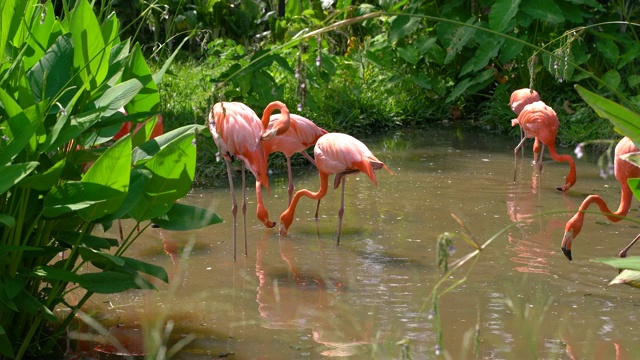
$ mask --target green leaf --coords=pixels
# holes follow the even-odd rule
[[[101,215],[94,210],[114,209],[116,202],[121,204],[124,200],[127,193],[115,190],[110,187],[93,183],[85,183],[74,181],[69,181],[61,185],[54,187],[44,198],[43,216],[48,217],[56,217],[67,214],[71,212],[86,209],[82,214],[88,218],[83,220],[91,221],[105,215]]]
[[[128,62],[122,74],[122,80],[136,79],[141,82],[143,88],[126,104],[125,108],[128,113],[148,112],[157,111],[159,107],[160,99],[157,87],[154,81],[138,43],[133,49]]]
[[[15,354],[11,341],[8,336],[6,332],[2,326],[0,326],[0,355],[10,358],[14,358]],[[0,21],[4,21],[5,20],[0,20]],[[0,10],[2,10],[1,7]]]
[[[593,110],[600,116],[608,120],[613,124],[617,131],[624,135],[629,137],[636,142],[640,142],[640,115],[619,104],[587,90],[580,85],[576,85],[575,87],[578,93]]]
[[[32,314],[37,314],[47,320],[55,323],[58,319],[50,310],[35,297],[25,290],[21,290],[15,297],[14,302],[21,312],[22,311]]]
[[[132,158],[133,164],[138,165],[143,160],[149,159],[168,144],[185,134],[204,131],[207,127],[203,125],[187,125],[174,130],[173,130],[151,140],[145,142],[133,150]]]
[[[67,160],[63,159],[48,169],[43,173],[27,177],[18,183],[18,186],[25,188],[31,188],[42,191],[50,190],[54,186],[58,183],[65,166]]]
[[[636,178],[632,178],[627,180],[628,183],[635,197],[640,200],[640,179]],[[638,161],[637,156],[633,158],[634,161]],[[633,164],[637,166],[636,162]]]
[[[195,171],[195,160],[196,150],[194,141],[195,137],[194,133],[186,133],[175,139],[163,148],[142,166],[152,172],[152,178],[146,183],[143,195],[128,214],[138,222],[161,216],[169,210],[175,201],[186,195],[191,187]]]
[[[610,86],[610,89],[617,89],[621,81],[621,79],[620,75],[617,70],[611,69],[613,70],[610,70],[602,76],[602,80]],[[598,88],[602,88],[604,85],[600,84]]]
[[[32,93],[36,102],[40,102],[46,99],[50,102],[59,94],[67,83],[73,76],[73,60],[74,52],[71,34],[66,34],[59,37],[56,41],[47,51],[44,55],[29,71],[26,75],[29,82]]]
[[[416,65],[419,59],[418,55],[418,51],[414,46],[410,45],[403,47],[399,47],[396,49],[400,57],[409,63],[413,65]]]
[[[150,275],[163,281],[167,283],[169,282],[169,278],[166,271],[163,267],[141,261],[136,259],[122,256],[121,259],[125,262],[124,268],[131,272],[132,274],[136,274],[140,272]]]
[[[620,54],[620,51],[613,39],[607,37],[605,38],[599,38],[596,43],[596,47],[602,55],[608,62],[611,65],[615,64]]]
[[[16,185],[20,180],[24,178],[30,173],[38,166],[38,162],[29,162],[27,163],[22,163],[3,166],[0,167],[0,173],[3,175],[0,178],[0,194],[2,194],[9,190],[12,186]]]
[[[631,270],[640,271],[640,256],[631,256],[623,258],[599,258],[593,259],[593,261],[603,263],[619,269],[626,269]]]
[[[486,83],[492,79],[494,74],[494,69],[488,69],[481,73],[477,76],[473,78],[469,78],[465,79],[457,84],[454,88],[451,94],[447,97],[446,102],[450,102],[454,100],[464,92],[475,92],[479,88],[486,86]]]
[[[5,225],[9,228],[14,228],[16,223],[14,218],[11,216],[7,214],[0,214],[0,224],[4,224]]]
[[[76,232],[74,231],[59,231],[52,234],[53,238],[60,243],[64,243],[70,247],[75,246],[84,246],[95,250],[106,249],[118,246],[118,242],[117,239],[100,237],[94,235]]]
[[[493,5],[489,14],[489,24],[491,29],[501,33],[505,33],[513,28],[515,24],[514,18],[518,11],[518,7],[520,3],[520,0],[497,0]]]
[[[37,277],[41,277],[50,280],[56,280],[71,283],[76,283],[84,287],[85,281],[81,276],[76,273],[72,271],[65,270],[51,266],[43,265],[41,266],[36,266],[33,270],[32,275]]]
[[[21,10],[16,8],[15,0],[4,0],[0,2],[0,49],[2,49],[2,56],[4,56],[5,49],[8,47],[6,46],[8,39],[14,37],[10,35],[12,20],[16,21],[22,17],[20,16],[14,16],[14,11],[19,11]]]
[[[625,269],[618,274],[614,279],[610,281],[608,285],[622,284],[629,285],[636,288],[640,288],[640,271],[635,270],[631,270]]]
[[[112,266],[121,267],[125,265],[125,261],[121,257],[112,255],[111,254],[85,247],[79,247],[78,251],[84,261],[93,263],[96,267],[97,266],[101,268]]]
[[[490,61],[495,57],[496,57],[504,41],[504,38],[499,37],[497,38],[489,38],[482,42],[482,46],[478,48],[475,54],[463,67],[460,72],[458,76],[461,76],[470,72],[476,72],[482,69],[489,64]]]
[[[142,288],[147,289],[156,289],[153,285],[139,277],[133,276],[131,274],[112,271],[106,271],[102,272],[80,274],[83,280],[86,285],[85,289],[95,293],[108,294],[122,292],[131,289],[138,289]]]
[[[476,31],[475,29],[470,27],[464,26],[459,26],[453,35],[453,38],[449,45],[447,49],[447,54],[443,64],[447,64],[453,60],[458,53],[473,37]],[[476,17],[471,17],[465,24],[472,24],[476,21]]]
[[[553,24],[560,24],[564,22],[564,17],[562,12],[558,5],[552,0],[538,0],[534,1],[525,1],[521,3],[520,10],[536,19]]]
[[[152,219],[152,221],[161,228],[168,230],[175,230],[179,231],[200,229],[207,226],[224,222],[221,218],[213,212],[207,209],[179,203],[175,203],[168,212],[160,217]]]
[[[421,17],[414,17],[406,15],[398,15],[390,17],[390,25],[388,33],[388,40],[393,43],[403,38],[408,35],[412,34],[418,27],[420,23]]]
[[[23,59],[23,64],[25,69],[31,69],[34,64],[40,60],[52,43],[54,39],[59,35],[53,31],[53,28],[55,23],[55,12],[51,1],[35,7],[33,16],[35,16],[38,21],[37,26],[30,26],[31,35],[27,40],[29,48]]]
[[[101,29],[91,6],[87,0],[78,0],[70,16],[69,23],[69,29],[73,36],[73,41],[75,49],[74,54],[74,66],[78,69],[83,82],[91,88],[96,88],[102,83],[106,76],[108,69],[108,63],[111,45],[105,43],[101,33]]]
[[[0,89],[0,102],[4,107],[10,117],[6,122],[0,124],[0,131],[3,135],[4,139],[0,139],[0,165],[8,164],[22,151],[26,148],[35,132],[35,130],[30,121],[26,113],[21,110],[18,105],[1,87]]]

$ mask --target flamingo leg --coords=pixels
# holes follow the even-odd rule
[[[243,217],[244,239],[244,243],[245,257],[248,255],[247,250],[248,246],[247,245],[247,228],[246,211],[247,207],[246,202],[246,194],[245,171],[245,165],[243,161],[242,163],[242,194],[243,198],[242,211]],[[235,253],[235,248],[234,250],[234,255]]]
[[[346,177],[342,177],[341,181],[342,185],[341,200],[341,204],[340,208],[338,212],[339,219],[338,230],[337,245],[339,245],[340,241],[342,224],[344,212],[344,201],[345,181]]]
[[[314,159],[304,151],[303,151],[299,153],[301,154],[306,158],[315,166],[316,164]],[[320,203],[321,200],[319,199],[317,203],[315,215],[315,219],[317,220],[318,218]],[[291,199],[291,196],[290,197]]]
[[[628,250],[640,239],[640,234],[635,238],[621,251],[620,252],[618,256],[621,258],[625,258],[627,255]]]
[[[518,149],[520,149],[523,145],[526,139],[526,137],[522,138],[520,143],[514,148],[514,177],[513,181],[516,182],[517,168],[517,155]]]
[[[233,183],[232,172],[230,162],[230,160],[225,158],[226,163],[229,182],[230,186],[230,190],[232,198],[232,207],[231,209],[233,217],[233,255],[234,263],[236,260],[236,244],[237,232],[236,228],[237,224],[237,210],[238,206],[237,205],[234,187]]]
[[[288,188],[288,205],[290,205],[292,200],[293,193],[294,187],[293,183],[292,170],[290,157],[286,157],[288,176],[288,183],[289,181]]]

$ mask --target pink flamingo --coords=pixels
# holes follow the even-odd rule
[[[344,193],[345,185],[344,176],[353,173],[364,172],[376,186],[377,181],[374,171],[384,167],[391,175],[391,170],[382,162],[376,158],[362,142],[348,135],[339,133],[328,133],[318,140],[314,148],[314,156],[319,173],[320,181],[320,188],[318,192],[312,192],[306,189],[299,190],[295,194],[290,205],[280,216],[280,234],[285,236],[293,220],[295,209],[299,200],[303,196],[318,200],[322,199],[326,195],[328,188],[328,178],[330,174],[335,174],[334,189],[342,183],[341,205],[338,214],[339,218],[337,243],[339,244],[344,210]]]
[[[286,158],[289,185],[288,186],[288,204],[291,203],[294,187],[292,175],[291,158],[295,153],[300,153],[315,165],[315,161],[304,151],[309,147],[314,145],[321,136],[327,133],[327,131],[317,126],[310,120],[299,115],[294,114],[290,114],[290,126],[289,130],[280,136],[277,136],[263,142],[262,145],[265,152],[268,155],[275,152],[282,152]],[[281,115],[275,115],[270,116],[269,128],[277,124]]]
[[[284,133],[288,130],[290,120],[288,108],[282,102],[276,101],[269,104],[265,109],[261,120],[251,108],[239,102],[220,102],[213,105],[208,118],[208,124],[214,141],[226,163],[232,199],[234,259],[236,261],[236,239],[237,205],[233,182],[232,172],[230,163],[232,158],[236,158],[242,161],[242,191],[243,201],[242,208],[244,232],[245,256],[247,256],[245,172],[246,165],[256,178],[257,218],[268,228],[274,227],[275,223],[269,220],[268,212],[262,200],[261,185],[269,191],[267,172],[267,160],[262,147],[262,142]],[[270,115],[276,109],[280,110],[281,114],[279,121],[268,129]]]
[[[512,127],[519,123],[525,134],[525,139],[524,137],[518,146],[519,148],[526,139],[534,137],[549,148],[549,153],[554,160],[560,162],[568,162],[570,166],[569,174],[567,175],[565,185],[556,189],[564,192],[570,189],[576,183],[576,171],[574,159],[569,155],[559,155],[556,151],[555,144],[559,123],[557,116],[554,110],[541,101],[538,101],[525,106],[519,115],[517,119],[512,120]],[[538,163],[540,171],[542,167],[541,159]],[[515,169],[514,171],[514,181],[515,179]]]
[[[539,94],[535,90],[527,88],[523,88],[514,91],[511,95],[509,105],[512,111],[517,115],[521,113],[525,106],[534,102],[541,101]],[[534,149],[534,163],[537,162],[538,155],[543,150],[540,143],[536,137],[534,144],[533,151]],[[521,142],[524,137],[523,129],[520,126],[520,136]],[[520,145],[514,149],[514,154],[517,154],[517,151],[523,147]]]
[[[640,168],[627,161],[620,159],[621,155],[639,151],[633,141],[627,137],[619,141],[615,149],[614,168],[615,179],[620,183],[621,190],[620,203],[617,211],[613,212],[609,209],[603,198],[598,195],[589,195],[581,204],[577,213],[565,224],[565,231],[561,247],[564,254],[569,260],[572,260],[571,249],[572,242],[581,231],[586,211],[591,203],[595,203],[603,214],[612,222],[617,222],[623,219],[630,210],[633,193],[628,184],[627,180],[630,178],[640,178]],[[626,257],[627,252],[638,239],[637,236],[632,242],[619,253],[619,257]]]

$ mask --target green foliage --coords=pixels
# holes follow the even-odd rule
[[[63,17],[56,18],[51,2],[41,3],[35,0],[8,0],[1,3],[0,48],[4,50],[0,61],[0,190],[0,358],[49,357],[58,351],[56,344],[74,315],[93,293],[113,293],[135,288],[154,289],[153,285],[142,275],[155,277],[166,282],[168,277],[164,269],[122,255],[139,234],[133,230],[123,241],[90,234],[98,226],[108,229],[115,220],[131,218],[138,223],[156,220],[161,227],[180,230],[196,228],[221,222],[216,215],[206,210],[175,203],[190,190],[195,174],[195,135],[205,126],[197,125],[184,126],[149,141],[150,126],[144,126],[136,135],[127,135],[115,142],[111,139],[125,122],[140,123],[155,115],[159,109],[158,84],[175,54],[155,73],[150,72],[139,46],[119,39],[119,20],[112,13],[99,22],[87,0],[77,1],[72,9],[65,9]],[[73,305],[64,300],[67,293],[76,288],[83,289],[80,300]],[[53,314],[57,307],[70,308],[65,318],[59,318]],[[79,271],[91,263],[90,271]]]

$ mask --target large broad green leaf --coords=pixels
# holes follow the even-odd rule
[[[461,76],[470,72],[476,72],[482,69],[489,64],[492,59],[496,57],[505,39],[501,37],[494,37],[492,38],[488,38],[483,41],[481,46],[478,49],[473,57],[464,65],[460,72],[458,76]]]
[[[73,76],[73,58],[74,54],[71,34],[66,34],[59,37],[56,41],[47,51],[26,75],[36,102],[40,102],[47,98],[51,102]]]
[[[30,293],[23,289],[23,290],[18,293],[14,299],[14,302],[20,310],[32,314],[38,314],[38,316],[41,316],[48,321],[55,322],[59,320],[48,308]]]
[[[122,256],[121,259],[125,262],[124,269],[133,274],[140,272],[150,275],[168,283],[169,279],[168,275],[166,271],[163,267],[144,262],[136,259]]]
[[[600,116],[610,121],[614,126],[617,131],[624,135],[629,137],[636,142],[640,142],[640,115],[617,103],[587,90],[580,85],[576,85],[575,88],[580,95],[591,108]]]
[[[68,231],[59,231],[52,234],[53,238],[60,243],[65,244],[69,247],[76,246],[84,246],[89,248],[98,250],[103,249],[109,249],[118,246],[118,242],[117,239],[100,237],[94,235],[66,230]]]
[[[129,187],[131,164],[131,140],[129,136],[125,136],[104,152],[89,169],[83,177],[82,183],[87,184],[94,184],[105,187],[109,189],[109,194],[104,194],[102,201],[78,211],[79,216],[87,221],[92,221],[111,213],[115,212],[122,204],[126,197]]]
[[[610,281],[608,285],[622,284],[629,285],[636,288],[640,288],[640,271],[635,270],[631,270],[625,269],[618,274],[614,279]]]
[[[0,2],[0,48],[3,52],[6,47],[7,41],[9,37],[10,30],[14,13],[15,6],[16,0],[4,0]],[[19,19],[19,16],[14,17]],[[0,65],[2,62],[0,60]]]
[[[469,78],[465,79],[457,84],[454,88],[450,95],[447,97],[446,102],[450,102],[456,99],[460,95],[465,92],[474,92],[483,87],[493,78],[494,74],[494,69],[488,69],[481,73],[477,76],[473,78]]]
[[[408,35],[412,34],[418,27],[420,23],[421,19],[420,17],[414,17],[406,15],[398,15],[390,18],[390,24],[388,36],[388,40],[393,43],[403,38]]]
[[[605,73],[602,77],[602,81],[606,83],[609,87],[611,89],[618,89],[618,87],[621,81],[621,77],[617,70],[612,69]],[[603,85],[600,85],[599,88],[603,88]]]
[[[73,10],[70,15],[69,24],[69,29],[73,36],[74,48],[74,64],[85,84],[88,84],[90,88],[97,88],[105,79],[108,69],[108,63],[111,45],[105,43],[101,33],[101,29],[91,6],[87,0],[78,0]]]
[[[122,292],[131,289],[155,289],[154,285],[139,277],[127,273],[112,271],[104,271],[102,272],[81,274],[86,286],[82,286],[89,291],[96,293],[109,294]]]
[[[179,203],[175,203],[168,212],[160,217],[153,219],[152,221],[161,228],[168,230],[176,230],[180,231],[197,229],[211,225],[221,223],[223,220],[213,212],[207,209]]]
[[[85,247],[80,247],[78,251],[84,261],[89,262],[101,269],[104,269],[108,267],[121,267],[125,265],[124,261],[121,257],[112,255],[108,253]]]
[[[61,269],[57,267],[44,265],[35,267],[32,274],[33,276],[46,278],[48,280],[57,280],[72,283],[76,283],[82,286],[84,285],[84,279],[79,275],[75,272]]]
[[[593,261],[603,263],[614,267],[620,269],[626,269],[631,270],[640,271],[640,256],[630,256],[623,258],[601,258],[593,259]]]
[[[175,129],[151,140],[145,142],[141,144],[133,150],[132,160],[135,165],[140,165],[141,161],[150,159],[154,155],[162,148],[163,148],[176,139],[186,134],[193,133],[198,133],[208,128],[203,125],[187,125],[176,129]]]
[[[2,175],[0,178],[0,194],[3,194],[13,186],[17,184],[20,180],[24,178],[30,173],[38,166],[38,162],[29,162],[27,163],[22,163],[0,166],[0,172]]]
[[[538,0],[534,1],[525,1],[521,3],[520,10],[536,19],[553,24],[560,24],[564,22],[564,17],[561,10],[558,6],[554,0]]]
[[[635,197],[640,200],[640,179],[636,178],[632,178],[627,181]],[[623,159],[631,161],[635,164],[634,165],[638,166],[637,160],[638,162],[640,159],[637,153],[636,152],[636,156],[630,157],[626,157]]]
[[[196,150],[194,133],[188,133],[180,136],[163,148],[148,161],[144,163],[143,167],[152,173],[151,179],[146,182],[144,192],[138,203],[130,210],[129,215],[137,221],[147,220],[158,217],[164,214],[170,209],[174,202],[187,194],[191,187],[195,171],[195,160]]]
[[[136,44],[133,49],[127,65],[126,65],[122,74],[122,80],[136,79],[142,83],[143,87],[132,100],[127,103],[125,107],[128,113],[148,112],[157,111],[159,107],[160,100],[158,90],[141,50],[139,44]]]
[[[39,61],[46,51],[52,44],[57,34],[52,31],[55,23],[55,12],[53,8],[52,2],[49,1],[41,6],[35,6],[35,11],[34,15],[37,20],[30,28],[31,32],[31,36],[27,40],[29,49],[27,51],[23,59],[23,65],[25,69],[31,69],[34,64]]]
[[[21,110],[19,106],[4,90],[0,88],[0,102],[4,107],[10,117],[7,121],[0,123],[0,132],[4,138],[0,142],[0,165],[9,163],[22,151],[27,147],[35,132],[35,130],[31,123],[29,118],[25,112]]]
[[[413,65],[416,65],[419,59],[418,53],[418,49],[414,46],[410,44],[406,46],[397,48],[398,55],[403,59],[409,63]]]
[[[512,29],[515,24],[514,18],[518,10],[520,0],[497,0],[491,8],[489,15],[489,24],[491,29],[498,32],[504,33]]]
[[[15,218],[9,215],[5,214],[0,214],[0,224],[3,224],[10,228],[14,228],[15,226]]]
[[[44,172],[36,175],[30,176],[22,180],[18,185],[25,188],[31,188],[42,191],[50,190],[54,186],[58,183],[65,166],[67,160],[63,159],[57,163],[53,166],[48,169]]]
[[[104,110],[103,116],[109,116],[118,111],[128,103],[144,88],[144,84],[139,79],[130,79],[120,83],[115,86],[108,89],[96,100],[94,104],[96,108],[103,108]]]
[[[476,31],[476,29],[466,26],[459,26],[453,35],[453,38],[447,48],[447,54],[443,64],[447,64],[450,62],[456,57],[458,53],[473,37]],[[465,23],[472,24],[476,21],[476,17],[472,17]]]

